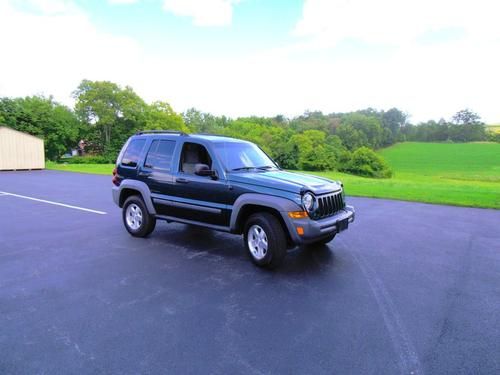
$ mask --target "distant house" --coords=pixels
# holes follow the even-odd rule
[[[43,169],[45,168],[45,164],[44,143],[43,139],[4,126],[0,126],[0,170],[20,170]]]

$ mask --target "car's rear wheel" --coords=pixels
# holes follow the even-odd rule
[[[286,236],[282,226],[278,219],[270,213],[265,212],[251,215],[245,224],[244,231],[244,240],[245,246],[252,261],[257,265],[262,267],[275,268],[283,262],[287,249],[287,245]]]
[[[144,202],[140,196],[134,195],[127,198],[123,206],[122,216],[125,227],[132,236],[139,237],[144,237],[150,234],[154,229],[156,225],[156,218],[152,215],[149,214]]]

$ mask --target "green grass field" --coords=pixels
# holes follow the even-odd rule
[[[390,179],[379,179],[365,178],[337,172],[313,172],[316,174],[344,182],[346,193],[353,196],[362,196],[454,205],[500,209],[500,143],[467,143],[463,144],[441,143],[411,143],[407,142],[395,145],[379,151],[394,171],[394,176]],[[110,164],[64,165],[47,162],[47,168],[75,172],[105,174],[110,176],[114,165]]]
[[[107,175],[111,176],[113,169],[115,165],[113,164],[61,164],[48,161],[46,163],[46,169],[74,172],[82,173],[99,174]]]
[[[330,178],[343,180],[348,195],[386,198],[464,206],[491,208],[500,208],[500,143],[470,143],[460,144],[438,143],[411,143],[407,142],[395,145],[379,151],[394,171],[394,176],[390,179],[377,179],[365,178],[334,172],[316,173]]]

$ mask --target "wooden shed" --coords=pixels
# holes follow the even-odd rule
[[[45,169],[44,140],[26,133],[20,132],[5,126],[0,126],[0,170],[18,170]]]

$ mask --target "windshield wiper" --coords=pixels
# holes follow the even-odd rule
[[[255,167],[256,169],[265,170],[272,169],[276,167],[270,165],[266,165],[266,166]]]
[[[231,169],[231,171],[249,170],[257,169],[260,170],[267,170],[275,168],[276,167],[269,165],[265,165],[267,166],[261,166],[257,167],[253,166],[248,166]]]
[[[257,167],[251,167],[245,166],[247,167],[243,167],[235,168],[231,169],[231,171],[249,170],[255,169]]]

